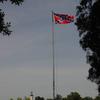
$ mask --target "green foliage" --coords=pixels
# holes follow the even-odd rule
[[[82,98],[78,92],[72,92],[68,95],[66,97],[63,97],[62,95],[59,94],[57,94],[55,100],[100,100],[100,96],[96,96],[94,99],[92,97],[86,96],[86,97]],[[54,100],[52,98],[48,98],[46,99],[44,97],[38,96],[35,97],[35,99],[32,100]],[[30,100],[30,97],[25,96],[25,98],[23,99],[20,97],[17,98],[17,100]],[[15,100],[13,98],[10,98],[10,100]],[[16,100],[16,99],[15,99]]]
[[[93,100],[93,98],[91,97],[86,97],[81,100]]]
[[[97,97],[93,100],[100,100],[100,96],[95,96]]]
[[[17,100],[22,100],[22,98],[20,97],[18,97]]]
[[[11,31],[10,32],[9,28],[11,25],[12,24],[7,22],[6,24],[4,21],[4,16],[5,16],[4,12],[2,12],[1,8],[0,11],[0,33],[2,33],[4,35],[10,35]]]
[[[67,100],[81,100],[81,97],[79,93],[75,92],[71,92],[67,97]]]
[[[76,24],[79,31],[80,41],[80,45],[82,46],[83,50],[85,50],[87,54],[87,63],[89,63],[91,67],[89,70],[89,72],[88,79],[92,81],[93,82],[95,82],[98,86],[98,91],[100,94],[100,15],[98,11],[99,8],[100,10],[100,0],[81,0],[79,6],[77,6],[77,15],[76,13],[77,17],[76,21],[75,25]]]
[[[30,98],[29,97],[25,97],[25,99],[23,100],[30,100]]]
[[[4,35],[10,35],[12,31],[10,30],[11,24],[10,22],[5,22],[4,17],[5,19],[5,14],[0,7],[0,33]],[[19,6],[21,4],[23,4],[21,3],[25,0],[9,0],[9,2],[11,2],[11,4],[14,4]],[[3,3],[8,1],[8,0],[0,0],[0,3]]]
[[[54,99],[48,98],[45,100],[52,100]]]
[[[19,5],[23,3],[22,2],[25,0],[10,0],[11,4]],[[9,0],[0,0],[1,3],[5,3],[3,2],[7,1]]]
[[[44,97],[37,96],[36,98],[35,96],[35,100],[44,100]]]
[[[12,98],[10,98],[10,100],[15,100]]]
[[[67,100],[67,97],[63,97],[62,100]]]
[[[62,96],[59,94],[57,94],[55,100],[62,100]]]

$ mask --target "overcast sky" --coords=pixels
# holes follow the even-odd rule
[[[52,97],[52,47],[51,43],[52,37],[51,39],[52,30],[51,32],[52,26],[51,11],[53,10],[54,12],[61,13],[66,13],[71,15],[75,15],[76,11],[76,5],[78,4],[79,0],[25,0],[25,1],[20,7],[12,5],[9,3],[5,3],[4,5],[0,5],[0,7],[2,7],[6,14],[6,20],[12,22],[12,27],[10,28],[14,31],[13,32],[9,37],[0,35],[0,99],[3,100],[9,100],[12,96],[15,100],[18,96],[20,96],[24,98],[24,96],[29,96],[32,90],[35,96],[39,95],[45,97]],[[97,95],[97,93],[96,89],[97,89],[96,85],[87,80],[89,65],[86,64],[85,53],[81,48],[79,44],[79,40],[78,33],[76,26],[72,22],[71,24],[65,25],[54,25],[55,43],[55,54],[56,76],[56,93],[60,94],[63,96],[67,96],[70,92],[75,91],[79,92],[82,96],[91,96],[93,97]]]

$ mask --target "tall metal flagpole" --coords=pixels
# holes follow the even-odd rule
[[[55,100],[55,54],[54,41],[54,25],[53,14],[53,10],[52,12],[52,60],[53,64],[52,62],[53,66],[53,100]]]
[[[56,93],[55,88],[56,86],[55,77],[56,79],[55,74],[55,66],[56,68],[55,63],[55,40],[54,27],[54,14],[52,10],[52,60],[53,64],[52,62],[53,66],[52,64],[53,68],[53,100],[55,100],[56,96]],[[68,15],[62,15],[61,13],[62,18],[61,16],[62,20],[64,21],[60,22],[58,20],[59,24],[67,24],[73,22],[74,18],[74,16],[70,16],[69,15],[70,19],[66,19],[68,18],[64,19],[62,17],[68,17]],[[68,22],[67,23],[67,21],[68,21]]]

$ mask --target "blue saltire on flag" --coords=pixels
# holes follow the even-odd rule
[[[53,13],[53,19],[56,25],[57,24],[67,24],[73,22],[75,17],[67,14],[63,14]]]

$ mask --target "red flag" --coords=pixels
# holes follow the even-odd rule
[[[65,14],[61,14],[53,13],[53,19],[56,25],[57,24],[66,24],[70,23],[74,21],[74,16],[72,16]]]

